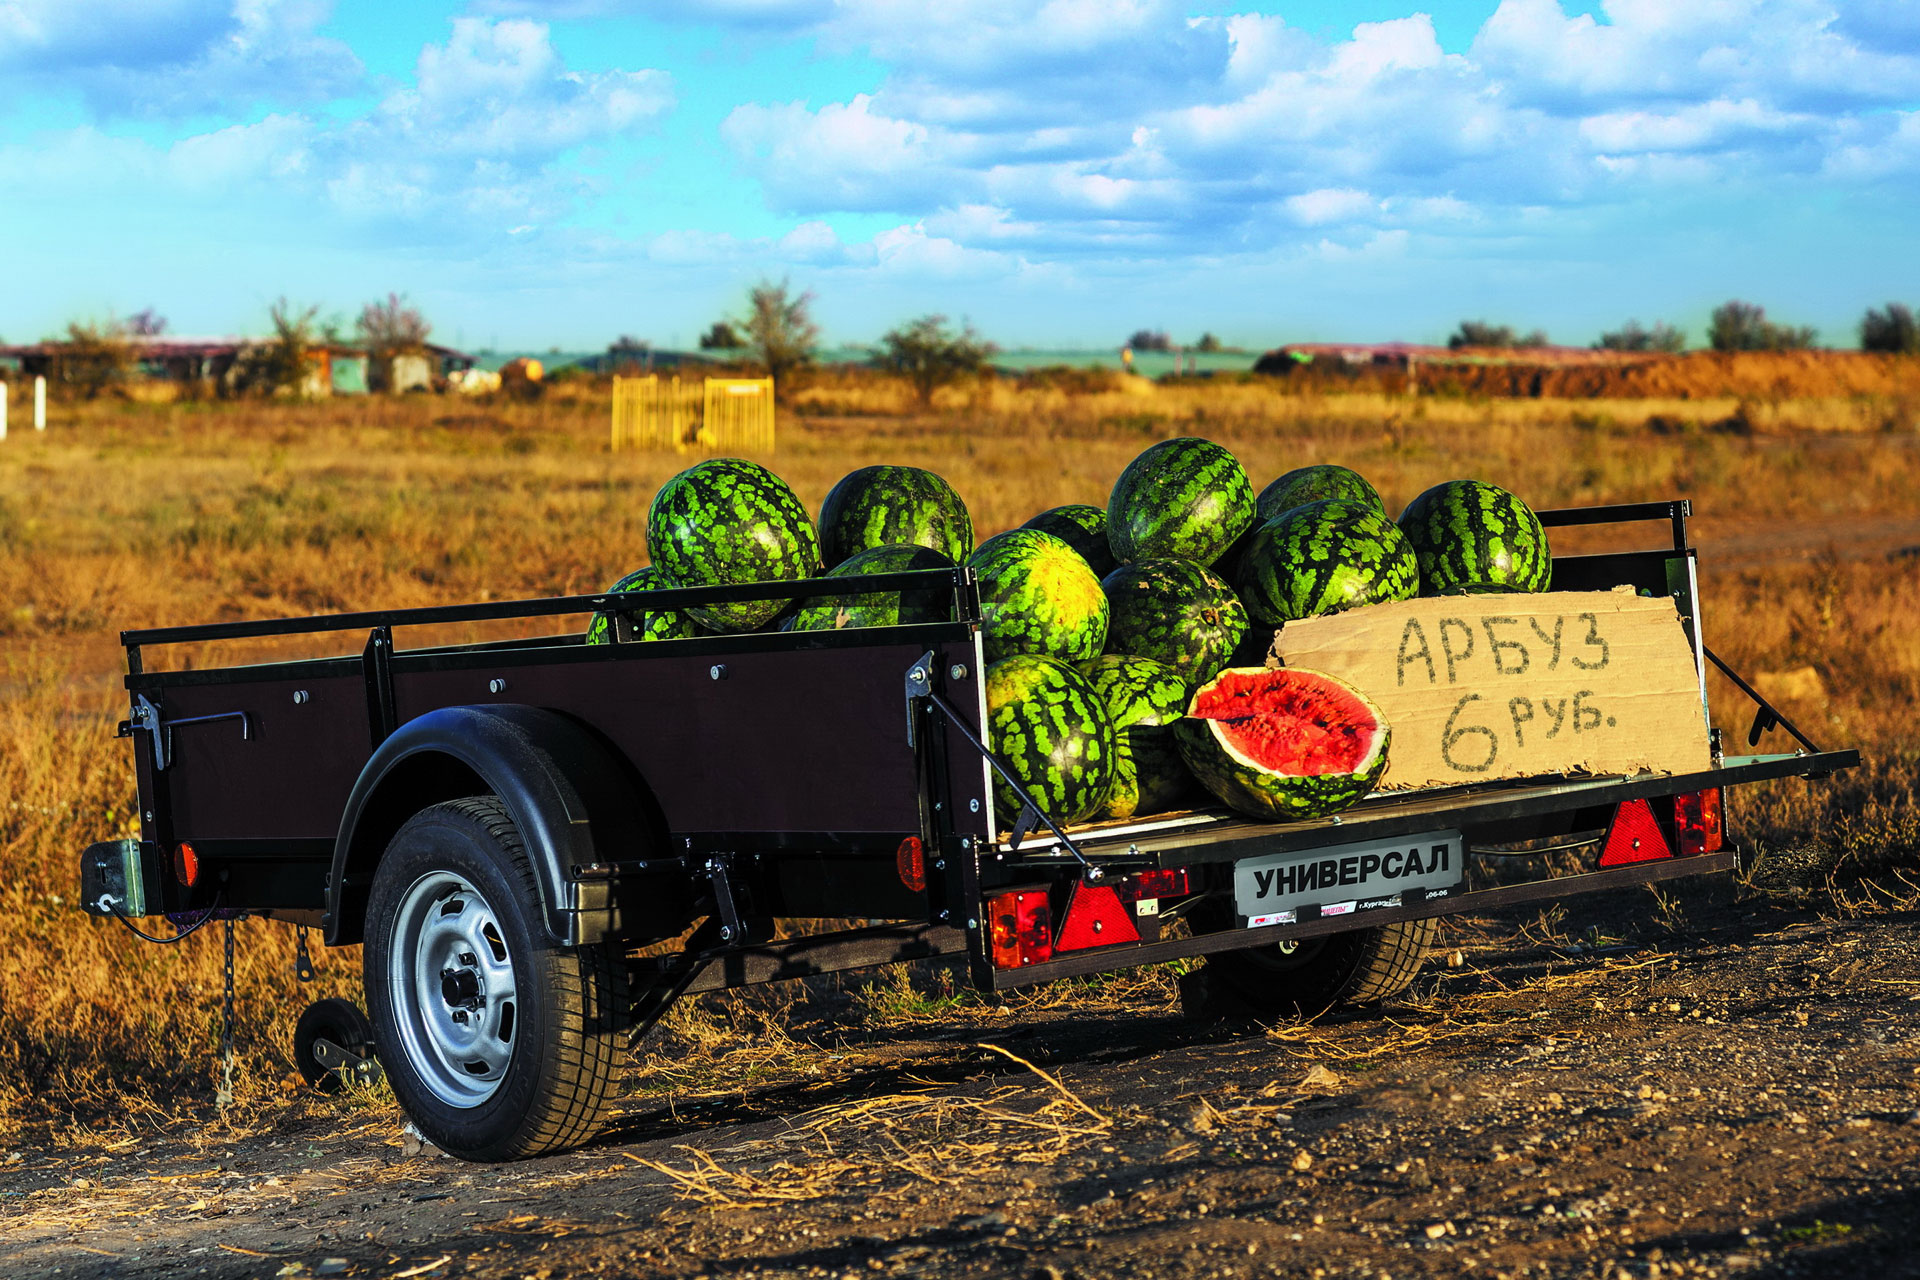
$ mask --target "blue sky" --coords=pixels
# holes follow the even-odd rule
[[[349,320],[366,300],[399,290],[424,308],[441,339],[470,346],[596,348],[620,334],[685,346],[764,277],[812,290],[829,340],[857,344],[928,311],[965,318],[1001,345],[1111,346],[1141,326],[1261,347],[1292,340],[1443,339],[1460,318],[1485,318],[1581,344],[1629,318],[1680,324],[1699,341],[1712,306],[1739,296],[1847,346],[1866,306],[1920,299],[1920,5],[1908,0],[1657,0],[1206,4],[1132,0],[0,0],[0,339],[33,340],[68,322],[157,308],[179,333],[257,332],[280,295]]]

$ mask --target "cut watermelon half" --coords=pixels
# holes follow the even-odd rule
[[[1386,770],[1391,729],[1380,710],[1357,689],[1331,675],[1302,668],[1228,668],[1195,692],[1186,717],[1176,725],[1175,736],[1183,759],[1209,791],[1228,806],[1252,816],[1281,820],[1303,820],[1340,812],[1368,793]]]

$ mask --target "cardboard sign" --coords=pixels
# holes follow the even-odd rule
[[[1271,662],[1330,673],[1361,689],[1389,719],[1392,737],[1383,789],[1417,788],[1542,775],[1696,771],[1710,766],[1708,735],[1694,658],[1671,598],[1642,598],[1626,587],[1614,591],[1456,596],[1390,603],[1286,624],[1276,636]]]

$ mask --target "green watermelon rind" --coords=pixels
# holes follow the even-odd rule
[[[1158,442],[1131,461],[1113,486],[1107,509],[1107,534],[1113,554],[1119,564],[1159,556],[1174,556],[1209,566],[1221,557],[1254,521],[1254,493],[1243,467],[1230,451],[1211,441],[1193,436]]]
[[[1371,604],[1416,598],[1421,586],[1416,556],[1403,531],[1382,513],[1360,504],[1331,499],[1296,507],[1262,526],[1246,550],[1234,585],[1254,622],[1269,626]]]
[[[649,508],[647,533],[650,558],[674,583],[684,587],[730,585],[798,580],[816,576],[820,568],[819,543],[812,518],[785,482],[765,468],[742,458],[709,459],[670,478],[656,493]],[[688,607],[687,611],[707,630],[723,633],[753,631],[776,618],[789,607],[789,601],[774,599]]]
[[[1019,654],[1039,654],[1075,664],[1101,653],[1108,627],[1108,602],[1086,561],[1062,540],[1037,530],[1016,528],[987,539],[967,560],[975,570],[981,602],[983,647],[988,664]]]
[[[974,526],[965,502],[942,476],[920,467],[875,465],[854,470],[834,485],[821,505],[818,527],[823,565],[830,569],[862,551],[886,545],[907,544],[928,547],[958,564],[974,549]]]
[[[951,586],[907,591],[865,592],[805,598],[785,629],[794,631],[835,630],[949,621],[953,615],[953,595]],[[877,574],[953,568],[953,562],[937,550],[914,544],[894,544],[861,550],[823,575],[828,578],[858,577]]]
[[[1256,498],[1256,522],[1264,523],[1294,508],[1311,502],[1336,498],[1368,505],[1385,514],[1387,509],[1375,487],[1355,470],[1336,464],[1316,464],[1286,472],[1263,489]]]
[[[1397,521],[1415,552],[1424,594],[1429,596],[1510,590],[1530,593],[1550,590],[1553,561],[1547,535],[1536,514],[1516,495],[1490,483],[1474,480],[1451,480],[1432,487],[1415,497]],[[1491,555],[1480,553],[1483,540],[1492,541]],[[1501,545],[1511,539],[1511,548]]]
[[[990,665],[985,676],[988,702],[987,744],[1051,818],[1062,824],[1085,821],[1100,812],[1112,790],[1116,735],[1109,712],[1085,675],[1070,664],[1039,654],[1018,654]],[[1001,829],[1011,829],[1022,810],[1018,797],[996,772],[994,776],[996,819]]]
[[[682,610],[631,608],[627,611],[631,621],[633,638],[638,641],[648,641],[689,638],[707,634]],[[676,585],[657,567],[649,565],[627,575],[608,588],[608,594],[676,589]],[[615,642],[614,613],[596,611],[589,623],[582,642],[589,645],[610,644]]]
[[[1228,807],[1247,816],[1282,822],[1312,820],[1345,811],[1372,791],[1388,767],[1392,728],[1377,706],[1359,690],[1333,676],[1303,668],[1288,668],[1290,672],[1315,677],[1339,685],[1370,709],[1381,731],[1371,757],[1361,769],[1349,774],[1306,776],[1277,775],[1246,759],[1220,734],[1218,721],[1187,716],[1174,725],[1174,736],[1183,760],[1204,788]],[[1266,668],[1228,668],[1216,680],[1231,673],[1261,673]],[[1200,687],[1189,702],[1190,711],[1208,686]]]
[[[1194,796],[1198,787],[1174,740],[1172,726],[1185,715],[1193,686],[1171,667],[1148,659],[1107,654],[1082,665],[1081,670],[1108,711],[1115,729],[1114,783],[1100,817],[1122,820],[1178,808]]]
[[[1116,567],[1100,584],[1110,604],[1106,652],[1150,659],[1173,668],[1191,685],[1205,682],[1228,664],[1248,634],[1250,623],[1246,607],[1230,585],[1203,565],[1173,557],[1155,557]]]
[[[1019,527],[1038,530],[1060,538],[1085,558],[1097,576],[1103,578],[1116,567],[1106,530],[1106,513],[1103,508],[1087,504],[1068,504],[1048,509],[1031,518]]]

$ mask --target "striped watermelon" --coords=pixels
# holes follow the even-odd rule
[[[1514,494],[1491,484],[1473,480],[1454,480],[1432,487],[1415,498],[1398,520],[1416,555],[1424,596],[1493,591],[1543,592],[1550,588],[1551,558],[1547,537],[1538,517]]]
[[[1364,477],[1349,468],[1333,464],[1317,464],[1285,473],[1261,491],[1256,500],[1256,519],[1262,524],[1295,507],[1326,499],[1342,499],[1366,505],[1385,513],[1385,507],[1377,491]]]
[[[1229,585],[1205,567],[1170,556],[1136,561],[1116,568],[1101,582],[1111,610],[1106,643],[1107,653],[1150,659],[1173,669],[1189,683],[1205,682],[1228,663],[1248,632],[1247,611]]]
[[[1262,526],[1246,550],[1235,584],[1252,618],[1268,626],[1381,601],[1413,599],[1421,586],[1413,550],[1397,526],[1374,508],[1331,498],[1295,508]]]
[[[1230,452],[1209,440],[1179,437],[1153,445],[1130,463],[1114,485],[1107,509],[1107,532],[1113,555],[1121,564],[1144,558],[1175,556],[1206,566],[1217,560],[1254,520],[1254,494],[1242,466]]]
[[[1192,686],[1173,669],[1147,659],[1109,654],[1081,666],[1112,719],[1116,732],[1113,788],[1100,816],[1119,820],[1180,807],[1198,791],[1193,776],[1181,758],[1171,728],[1186,712]]]
[[[827,495],[821,507],[818,527],[824,566],[831,569],[862,550],[886,545],[907,544],[927,546],[956,564],[974,549],[974,529],[967,507],[947,481],[935,473],[918,467],[878,465],[859,469],[842,478]]]
[[[1386,771],[1391,729],[1380,712],[1359,690],[1332,676],[1301,668],[1229,668],[1194,693],[1186,716],[1174,726],[1179,753],[1204,787],[1232,809],[1256,817],[1282,821],[1308,820],[1343,811],[1367,794]]]
[[[953,618],[954,600],[951,585],[903,592],[863,593],[806,598],[785,629],[799,631],[876,627],[945,621]],[[865,549],[844,561],[825,575],[830,578],[855,578],[869,575],[952,568],[952,562],[939,552],[923,546],[898,544]]]
[[[982,605],[984,649],[989,664],[1016,654],[1039,654],[1071,662],[1085,661],[1100,653],[1108,631],[1108,603],[1088,563],[1060,539],[1036,530],[1015,529],[986,540],[967,560],[976,572]]]
[[[1052,508],[1028,520],[1022,527],[1048,533],[1064,541],[1085,558],[1097,576],[1104,578],[1116,565],[1107,537],[1106,526],[1106,513],[1102,508],[1085,504],[1072,504]]]
[[[682,611],[629,606],[633,638],[640,641],[688,638],[704,634],[688,615]],[[674,588],[658,568],[647,566],[622,578],[608,589],[609,593],[654,591]],[[585,644],[610,644],[615,642],[614,613],[598,611],[591,619],[584,637]]]
[[[987,671],[988,744],[1050,817],[1063,824],[1086,820],[1101,811],[1114,784],[1115,728],[1102,700],[1084,674],[1066,663],[1036,654],[1019,654],[992,664]],[[995,775],[995,802],[999,827],[1011,830],[1023,808],[1014,791]]]
[[[648,543],[651,561],[676,585],[687,587],[798,580],[817,575],[820,568],[819,544],[812,519],[788,486],[768,469],[741,458],[705,460],[669,479],[655,495],[648,513]],[[717,632],[749,632],[776,618],[788,605],[777,599],[691,607],[688,611],[702,626]]]

